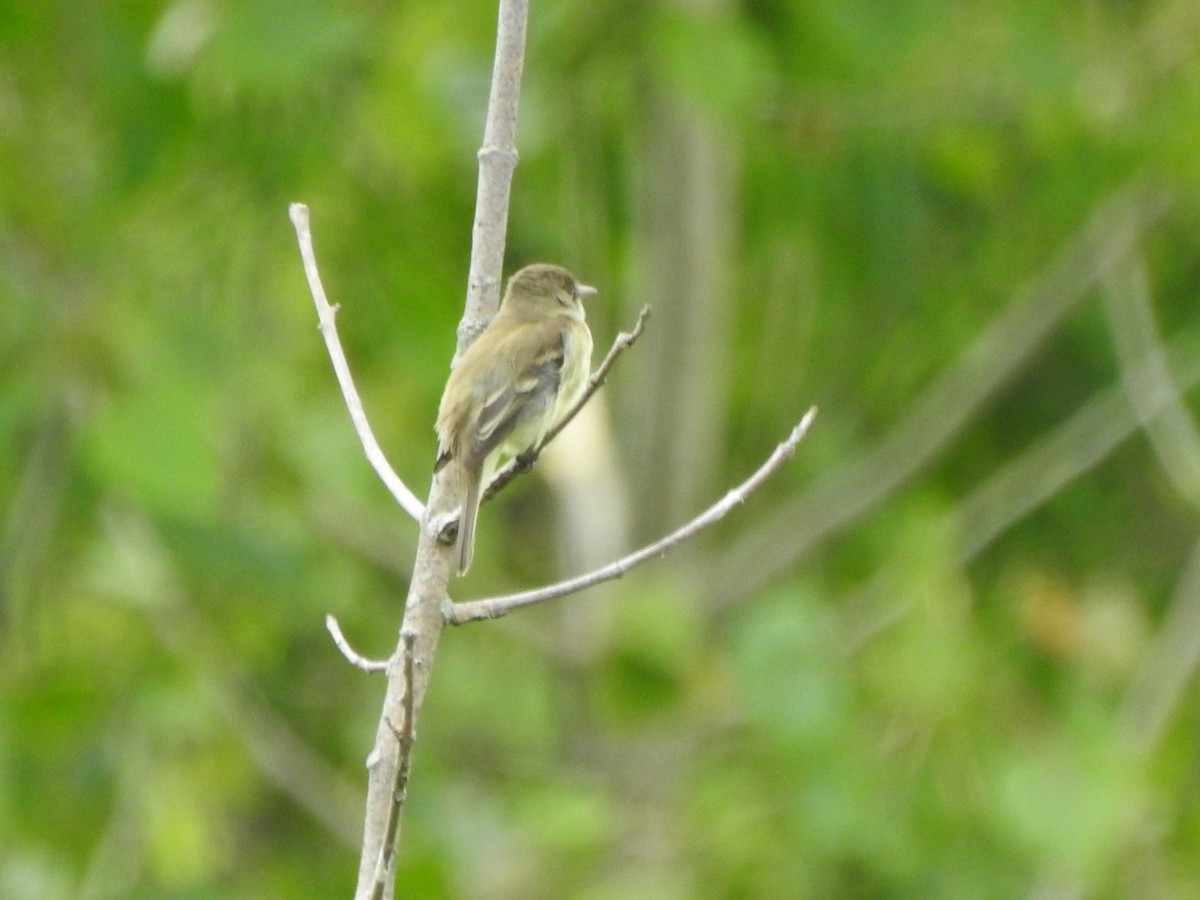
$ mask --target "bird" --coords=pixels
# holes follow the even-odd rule
[[[458,575],[466,574],[473,558],[476,521],[482,493],[503,458],[514,457],[539,447],[546,434],[584,393],[590,369],[593,341],[586,321],[583,300],[598,293],[595,288],[579,282],[568,270],[556,265],[537,263],[521,268],[509,280],[497,314],[461,356],[449,376],[440,402],[435,428],[439,448],[434,473],[448,466],[456,468],[462,499],[456,542]]]

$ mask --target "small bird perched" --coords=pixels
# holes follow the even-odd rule
[[[579,283],[566,269],[550,264],[532,264],[511,276],[497,315],[460,357],[445,386],[435,427],[440,447],[435,472],[447,465],[457,466],[463,499],[456,542],[459,575],[467,572],[473,555],[475,525],[482,493],[502,457],[514,457],[538,446],[547,432],[582,395],[590,370],[592,339],[581,300],[597,293],[595,288]]]

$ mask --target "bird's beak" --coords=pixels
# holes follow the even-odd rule
[[[575,298],[584,299],[596,295],[598,292],[596,288],[585,284],[576,284],[574,291]]]

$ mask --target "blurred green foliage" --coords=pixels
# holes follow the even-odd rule
[[[736,148],[732,307],[719,494],[761,460],[812,401],[823,407],[813,434],[777,479],[690,550],[588,597],[446,634],[427,700],[402,838],[401,895],[420,898],[1181,897],[1200,895],[1195,634],[1197,483],[1171,476],[1162,441],[1131,434],[1040,495],[1029,479],[1030,506],[966,559],[957,518],[978,488],[1121,379],[1112,323],[1096,286],[928,460],[839,526],[828,526],[743,595],[725,596],[749,535],[784,544],[813,523],[783,518],[771,533],[752,526],[879,444],[1118,188],[1137,178],[1173,200],[1112,269],[1144,266],[1159,330],[1195,358],[1200,235],[1200,16],[1189,2],[752,1],[719,4],[614,1],[532,4],[508,268],[542,257],[568,264],[612,300],[592,307],[599,347],[646,301],[629,270],[640,240],[634,218],[656,102],[692,112]],[[495,21],[491,4],[250,0],[99,3],[5,0],[0,15],[0,890],[5,899],[347,897],[354,877],[364,770],[383,687],[344,664],[320,623],[332,611],[364,654],[390,653],[403,600],[414,527],[390,503],[361,455],[323,352],[286,213],[289,200],[311,205],[318,256],[366,407],[395,467],[421,492],[434,454],[431,425],[461,309]],[[504,517],[525,536],[554,528],[544,486],[531,478],[501,503],[462,599],[554,577],[554,555],[505,545]],[[608,391],[625,468],[641,467],[627,419],[644,390],[619,366]]]

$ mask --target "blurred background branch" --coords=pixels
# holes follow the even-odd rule
[[[782,569],[805,556],[815,545],[879,504],[939,454],[1006,381],[1012,377],[1104,274],[1134,251],[1139,237],[1169,208],[1165,197],[1139,184],[1127,185],[1103,202],[1047,271],[1018,292],[987,328],[969,342],[961,356],[915,398],[888,435],[872,443],[865,453],[823,475],[816,484],[773,513],[765,523],[737,540],[703,576],[703,585],[715,603],[725,606],[757,591]]]

